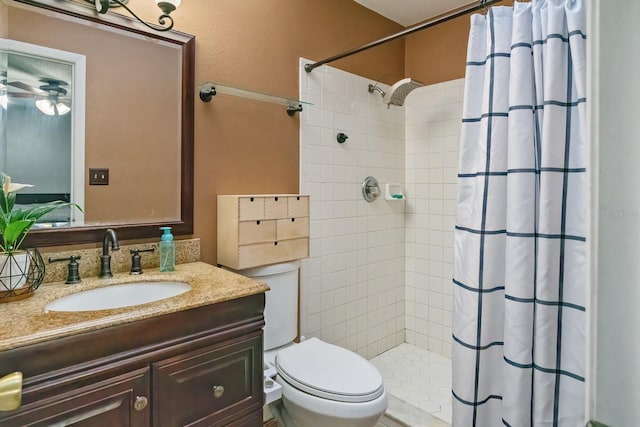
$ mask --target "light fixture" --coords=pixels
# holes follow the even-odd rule
[[[173,18],[169,15],[180,5],[181,0],[155,0],[156,4],[163,11],[158,20],[159,25],[149,24],[136,15],[126,4],[129,0],[85,0],[95,4],[96,11],[100,14],[104,14],[112,7],[117,7],[121,6],[129,12],[136,19],[147,27],[156,31],[167,31],[173,28],[174,22]]]
[[[68,114],[71,110],[70,107],[59,100],[59,96],[63,96],[67,94],[67,90],[59,86],[66,83],[62,81],[54,79],[46,79],[44,80],[47,84],[40,86],[40,90],[48,93],[34,102],[36,106],[43,114],[51,116],[55,115],[60,116]]]
[[[40,99],[35,102],[36,106],[43,114],[51,116],[57,115],[60,116],[68,114],[71,110],[71,108],[65,104],[61,102],[56,102],[56,100],[49,98],[43,98],[45,99]]]
[[[35,102],[36,106],[43,114],[51,116],[55,115],[55,104],[49,99],[40,99]]]

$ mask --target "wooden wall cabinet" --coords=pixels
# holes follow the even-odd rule
[[[59,339],[0,352],[0,366],[3,372],[21,371],[24,377],[22,406],[18,411],[0,413],[0,425],[4,427],[33,426],[152,426],[156,427],[241,425],[262,426],[263,386],[262,338],[264,293],[247,297]]]
[[[218,264],[237,270],[306,258],[309,253],[309,196],[303,195],[280,194],[278,195],[219,195],[217,216]]]

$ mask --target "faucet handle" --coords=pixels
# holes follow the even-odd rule
[[[145,252],[153,252],[155,248],[151,247],[152,248],[140,249],[130,249],[130,253],[132,256],[132,263],[130,273],[134,275],[138,275],[143,273],[141,266],[141,256],[138,254]]]
[[[77,261],[82,257],[78,255],[72,255],[65,258],[57,258],[49,257],[48,261],[51,263],[56,262],[69,261],[68,268],[68,275],[65,284],[76,284],[81,282],[79,271],[79,264]]]

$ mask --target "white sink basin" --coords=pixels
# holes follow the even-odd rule
[[[45,311],[53,311],[72,312],[101,310],[127,307],[167,299],[185,293],[191,289],[190,285],[180,282],[136,282],[134,283],[118,284],[76,293],[54,300],[45,307]]]

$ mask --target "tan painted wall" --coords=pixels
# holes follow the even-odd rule
[[[8,28],[8,9],[5,3],[1,1],[0,2],[0,38],[7,38]]]
[[[334,0],[191,0],[183,2],[175,14],[176,28],[196,36],[196,82],[214,81],[279,95],[298,98],[298,57],[319,60],[401,30],[400,26],[350,1]],[[203,261],[216,263],[216,195],[226,194],[298,192],[299,156],[299,116],[289,117],[282,106],[253,101],[219,94],[207,105],[197,99],[195,107],[195,236],[201,238]],[[382,80],[391,83],[404,76],[404,42],[400,41],[335,63],[337,67],[376,79],[386,75]]]
[[[427,85],[464,77],[468,36],[470,27],[470,14],[416,33],[406,38],[406,49],[405,66],[407,75],[422,82]],[[513,5],[513,0],[501,1],[498,5]]]

